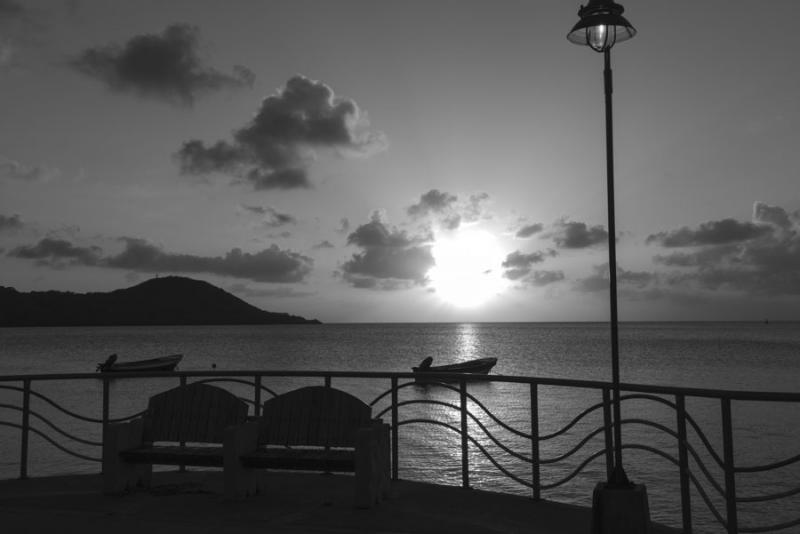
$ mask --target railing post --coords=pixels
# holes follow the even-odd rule
[[[183,387],[187,385],[187,379],[185,375],[181,375],[179,381],[181,387]],[[180,464],[179,467],[179,472],[186,472],[186,465],[184,464]],[[182,441],[178,444],[182,447],[185,447],[186,443],[185,441]]]
[[[676,395],[677,419],[678,441],[681,499],[683,534],[691,534],[692,530],[691,519],[691,504],[689,480],[688,449],[686,419],[685,396],[682,394]]]
[[[541,499],[540,474],[540,451],[539,428],[538,391],[538,384],[530,383],[530,390],[531,431],[531,449],[532,471],[533,499],[537,501]]]
[[[461,426],[461,448],[462,470],[462,488],[466,489],[470,489],[469,473],[468,440],[467,405],[467,387],[466,380],[460,379],[460,404]]]
[[[110,416],[110,379],[104,375],[102,383],[102,436],[103,450],[106,451],[106,446],[107,434]],[[102,465],[101,467],[101,473],[102,471]]]
[[[30,392],[31,384],[30,379],[23,380],[23,400],[22,423],[20,469],[20,479],[28,479],[27,471],[28,457],[29,432],[30,420]]]
[[[260,415],[261,403],[262,379],[262,375],[256,375],[254,382],[254,415],[257,419]]]
[[[325,387],[330,388],[332,383],[332,379],[330,375],[326,375],[324,378],[324,381]]]
[[[727,396],[721,399],[723,431],[724,464],[725,472],[725,491],[727,514],[727,529],[729,534],[736,534],[738,530],[734,463],[731,409],[731,400]]]
[[[392,420],[391,427],[391,438],[392,442],[391,446],[392,462],[392,480],[398,480],[399,471],[398,462],[399,457],[398,446],[399,439],[398,424],[398,377],[391,377],[391,416]]]
[[[614,446],[612,434],[611,400],[609,388],[605,386],[602,391],[603,403],[604,432],[605,444],[605,452],[607,475],[607,480],[611,479],[613,471],[614,461],[613,452],[614,454]]]

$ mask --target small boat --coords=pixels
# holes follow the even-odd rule
[[[419,376],[415,378],[415,382],[422,383],[436,381],[442,381],[441,378],[430,376],[437,373],[451,373],[488,374],[497,362],[497,358],[491,357],[475,359],[452,364],[432,366],[433,358],[428,356],[421,362],[419,366],[412,367],[412,372],[428,376]]]
[[[97,365],[97,371],[102,372],[133,372],[156,371],[173,371],[184,356],[181,354],[176,354],[150,359],[117,363],[117,354],[111,354],[106,361]]]

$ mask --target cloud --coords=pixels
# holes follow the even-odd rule
[[[323,241],[311,247],[315,250],[325,249],[329,249],[334,248],[334,246],[331,242],[327,240],[323,240]]]
[[[354,254],[342,267],[343,279],[356,288],[397,289],[424,284],[427,273],[435,264],[428,238],[410,237],[404,231],[390,230],[382,221],[379,214],[375,212],[370,222],[360,226],[348,236],[348,244],[361,248],[362,252]]]
[[[419,202],[408,207],[406,212],[415,219],[426,217],[434,219],[441,227],[447,230],[456,230],[464,223],[476,222],[482,218],[486,218],[485,211],[485,204],[490,196],[486,193],[471,194],[466,201],[459,202],[457,195],[441,191],[437,189],[433,189],[421,195]]]
[[[643,271],[629,271],[617,265],[617,279],[618,289],[622,291],[634,289],[641,290],[658,283],[659,278],[657,274]],[[590,292],[608,291],[610,282],[609,277],[609,263],[593,266],[593,272],[590,276],[578,280],[576,286],[577,289],[582,292]]]
[[[283,189],[306,188],[311,186],[307,176],[307,168],[316,157],[318,149],[332,151],[344,156],[368,156],[387,148],[386,139],[382,133],[368,131],[369,122],[354,101],[336,97],[332,89],[323,83],[298,75],[288,80],[285,87],[264,99],[261,106],[250,123],[235,131],[231,141],[221,141],[208,145],[199,140],[191,140],[184,143],[177,155],[183,173],[197,175],[217,172],[230,175],[250,183],[256,189]]]
[[[576,249],[607,244],[608,240],[608,233],[603,226],[599,226],[588,227],[585,223],[581,222],[567,221],[562,219],[556,222],[552,231],[545,235],[552,239],[558,248]]]
[[[538,286],[544,286],[564,280],[565,276],[562,271],[544,270],[536,270],[522,281],[529,285]]]
[[[56,169],[40,165],[31,165],[27,164],[1,156],[0,157],[0,179],[30,182],[47,182],[59,176],[60,172]]]
[[[262,282],[285,283],[302,282],[312,269],[314,260],[298,253],[282,250],[275,245],[256,253],[246,253],[236,248],[219,257],[209,257],[170,253],[142,239],[132,238],[120,238],[126,248],[116,255],[103,256],[100,247],[78,247],[66,240],[45,238],[35,245],[17,247],[7,254],[12,257],[35,260],[37,264],[55,267],[78,265],[112,268],[151,273],[208,273]]]
[[[540,222],[535,224],[529,224],[522,227],[516,232],[515,236],[518,238],[528,238],[543,230],[543,226]]]
[[[749,222],[740,222],[730,218],[703,223],[697,229],[691,229],[687,227],[668,232],[662,232],[648,236],[645,242],[649,244],[654,242],[666,247],[683,247],[726,244],[744,241],[757,238],[773,231],[771,226]]]
[[[415,218],[428,215],[432,213],[443,213],[450,209],[454,203],[458,200],[457,196],[444,192],[442,192],[437,189],[432,189],[420,196],[419,202],[407,208],[407,214]]]
[[[35,260],[36,264],[60,269],[72,265],[82,265],[91,266],[98,265],[101,261],[101,249],[95,246],[85,247],[75,246],[71,242],[61,239],[48,237],[40,240],[37,244],[28,246],[19,246],[8,252],[8,256],[22,259]]]
[[[9,216],[4,215],[0,213],[0,231],[13,231],[21,229],[24,225],[20,217],[16,214]]]
[[[685,246],[693,249],[653,257],[658,264],[677,268],[665,278],[671,289],[690,291],[738,292],[753,296],[800,295],[800,218],[797,213],[791,214],[781,207],[755,202],[752,222],[727,219],[705,223],[694,229],[684,228],[674,231],[655,234],[654,241],[666,247]]]
[[[241,209],[254,214],[264,216],[264,225],[270,227],[278,227],[290,224],[294,224],[298,221],[295,217],[289,214],[280,212],[274,208],[269,206],[264,207],[258,206],[240,205]]]
[[[350,229],[350,222],[348,218],[344,217],[345,218],[341,218],[339,227],[336,230],[337,233],[348,233]]]
[[[79,72],[102,81],[113,91],[131,92],[143,97],[155,98],[174,103],[191,106],[199,94],[231,88],[251,87],[255,76],[247,67],[235,66],[231,75],[203,65],[197,54],[199,32],[198,28],[184,24],[169,25],[161,34],[147,34],[135,36],[122,46],[112,45],[87,49],[71,62],[71,66]]]
[[[525,277],[531,273],[533,265],[544,261],[548,257],[553,257],[557,255],[556,251],[550,250],[546,252],[540,251],[524,254],[519,251],[515,251],[507,255],[506,259],[502,262],[502,267],[506,269],[503,276],[511,280],[519,280]]]

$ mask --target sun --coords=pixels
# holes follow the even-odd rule
[[[485,230],[461,230],[450,237],[438,237],[432,249],[435,265],[428,273],[428,277],[437,295],[446,302],[457,307],[469,308],[479,306],[506,288],[507,284],[500,270],[504,255],[495,237]]]

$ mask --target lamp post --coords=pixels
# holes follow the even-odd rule
[[[624,8],[612,0],[589,0],[588,4],[577,11],[580,19],[566,36],[569,41],[581,45],[587,45],[604,56],[604,79],[605,101],[609,265],[610,293],[610,316],[612,361],[614,466],[608,481],[597,485],[593,498],[592,532],[598,534],[646,534],[649,528],[649,507],[645,485],[635,485],[630,482],[623,467],[621,428],[621,400],[619,366],[618,322],[614,191],[613,129],[612,102],[612,75],[610,63],[610,51],[615,43],[627,40],[636,35],[636,30],[622,15]]]
[[[610,64],[610,51],[614,44],[631,38],[636,34],[636,30],[622,15],[624,8],[610,0],[590,0],[587,6],[581,6],[578,13],[580,20],[567,35],[568,40],[576,44],[588,46],[604,55],[604,78],[605,100],[608,223],[609,273],[610,285],[610,313],[611,335],[614,430],[614,465],[609,485],[619,487],[631,485],[624,471],[622,459],[619,361],[616,255],[615,230],[612,95],[612,74]]]

